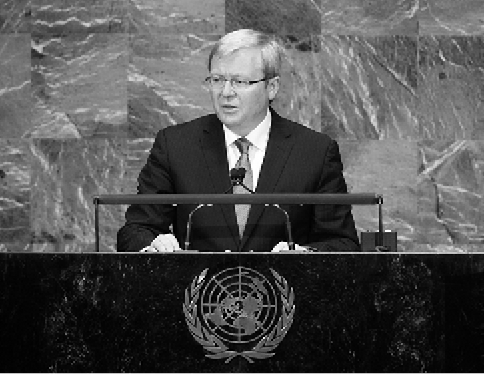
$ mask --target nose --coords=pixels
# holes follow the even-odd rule
[[[225,80],[223,85],[222,87],[221,94],[224,96],[231,96],[235,94],[235,92],[233,89],[232,84],[230,80]]]

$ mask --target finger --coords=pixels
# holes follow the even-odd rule
[[[286,242],[279,242],[272,250],[272,252],[281,252],[287,250],[288,250],[288,246]]]
[[[173,252],[180,249],[178,242],[175,236],[171,234],[160,234],[162,235],[158,235],[152,243],[152,247],[153,246],[160,252]]]
[[[178,243],[175,237],[171,234],[166,234],[168,235],[164,235],[163,240],[166,250],[164,251],[169,252],[173,252],[177,249],[178,245]]]
[[[170,244],[172,251],[180,251],[181,249],[179,245],[178,241],[174,235],[170,234],[168,236],[167,234],[167,239]]]
[[[151,246],[146,246],[148,247],[145,247],[141,250],[139,251],[143,253],[153,252],[157,252],[157,250]]]
[[[280,248],[281,242],[280,242],[274,246],[271,252],[280,252]]]
[[[168,246],[167,241],[165,238],[165,235],[159,235],[153,241],[151,245],[153,247],[159,252],[166,252],[170,251]]]
[[[306,252],[310,251],[308,249],[304,247],[297,244],[295,244],[295,250],[297,251]]]
[[[161,241],[163,244],[164,248],[164,252],[173,252],[173,245],[170,236],[172,235],[168,234],[166,234],[161,237]]]

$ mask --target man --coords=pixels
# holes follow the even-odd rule
[[[206,194],[223,193],[230,190],[231,182],[228,171],[243,166],[246,172],[243,182],[257,193],[347,193],[347,188],[342,172],[342,165],[337,143],[328,137],[279,116],[269,105],[279,91],[282,47],[274,37],[249,29],[241,29],[225,35],[213,48],[208,61],[209,75],[207,81],[215,113],[189,122],[161,130],[157,135],[148,159],[139,176],[138,194],[186,194],[197,193]],[[237,205],[218,205],[199,209],[193,214],[190,249],[201,251],[282,251],[288,248],[284,213],[273,207]],[[185,239],[188,216],[196,205],[131,205],[126,212],[126,223],[118,232],[118,251],[167,252],[180,250]],[[350,206],[337,205],[299,206],[284,206],[291,219],[293,237],[297,250],[342,251],[359,251],[359,243]],[[236,187],[234,193],[241,193],[244,188]]]

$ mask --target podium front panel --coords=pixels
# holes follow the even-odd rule
[[[402,372],[483,371],[484,327],[484,255],[360,254],[144,254],[0,254],[0,370],[4,372],[72,372],[314,372]]]

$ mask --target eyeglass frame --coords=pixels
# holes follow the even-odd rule
[[[226,83],[226,82],[230,82],[230,87],[235,90],[240,89],[244,89],[249,87],[254,84],[274,78],[274,77],[269,78],[267,77],[257,80],[246,80],[237,78],[233,78],[233,77],[229,79],[226,77],[222,75],[217,75],[213,76],[209,76],[205,78],[204,82],[209,85],[212,89],[217,88],[219,89],[224,87]],[[217,77],[219,78],[221,83],[220,87],[214,87],[212,81],[213,77]],[[242,86],[237,86],[237,84],[240,84],[243,83]],[[235,87],[234,82],[238,82]]]

